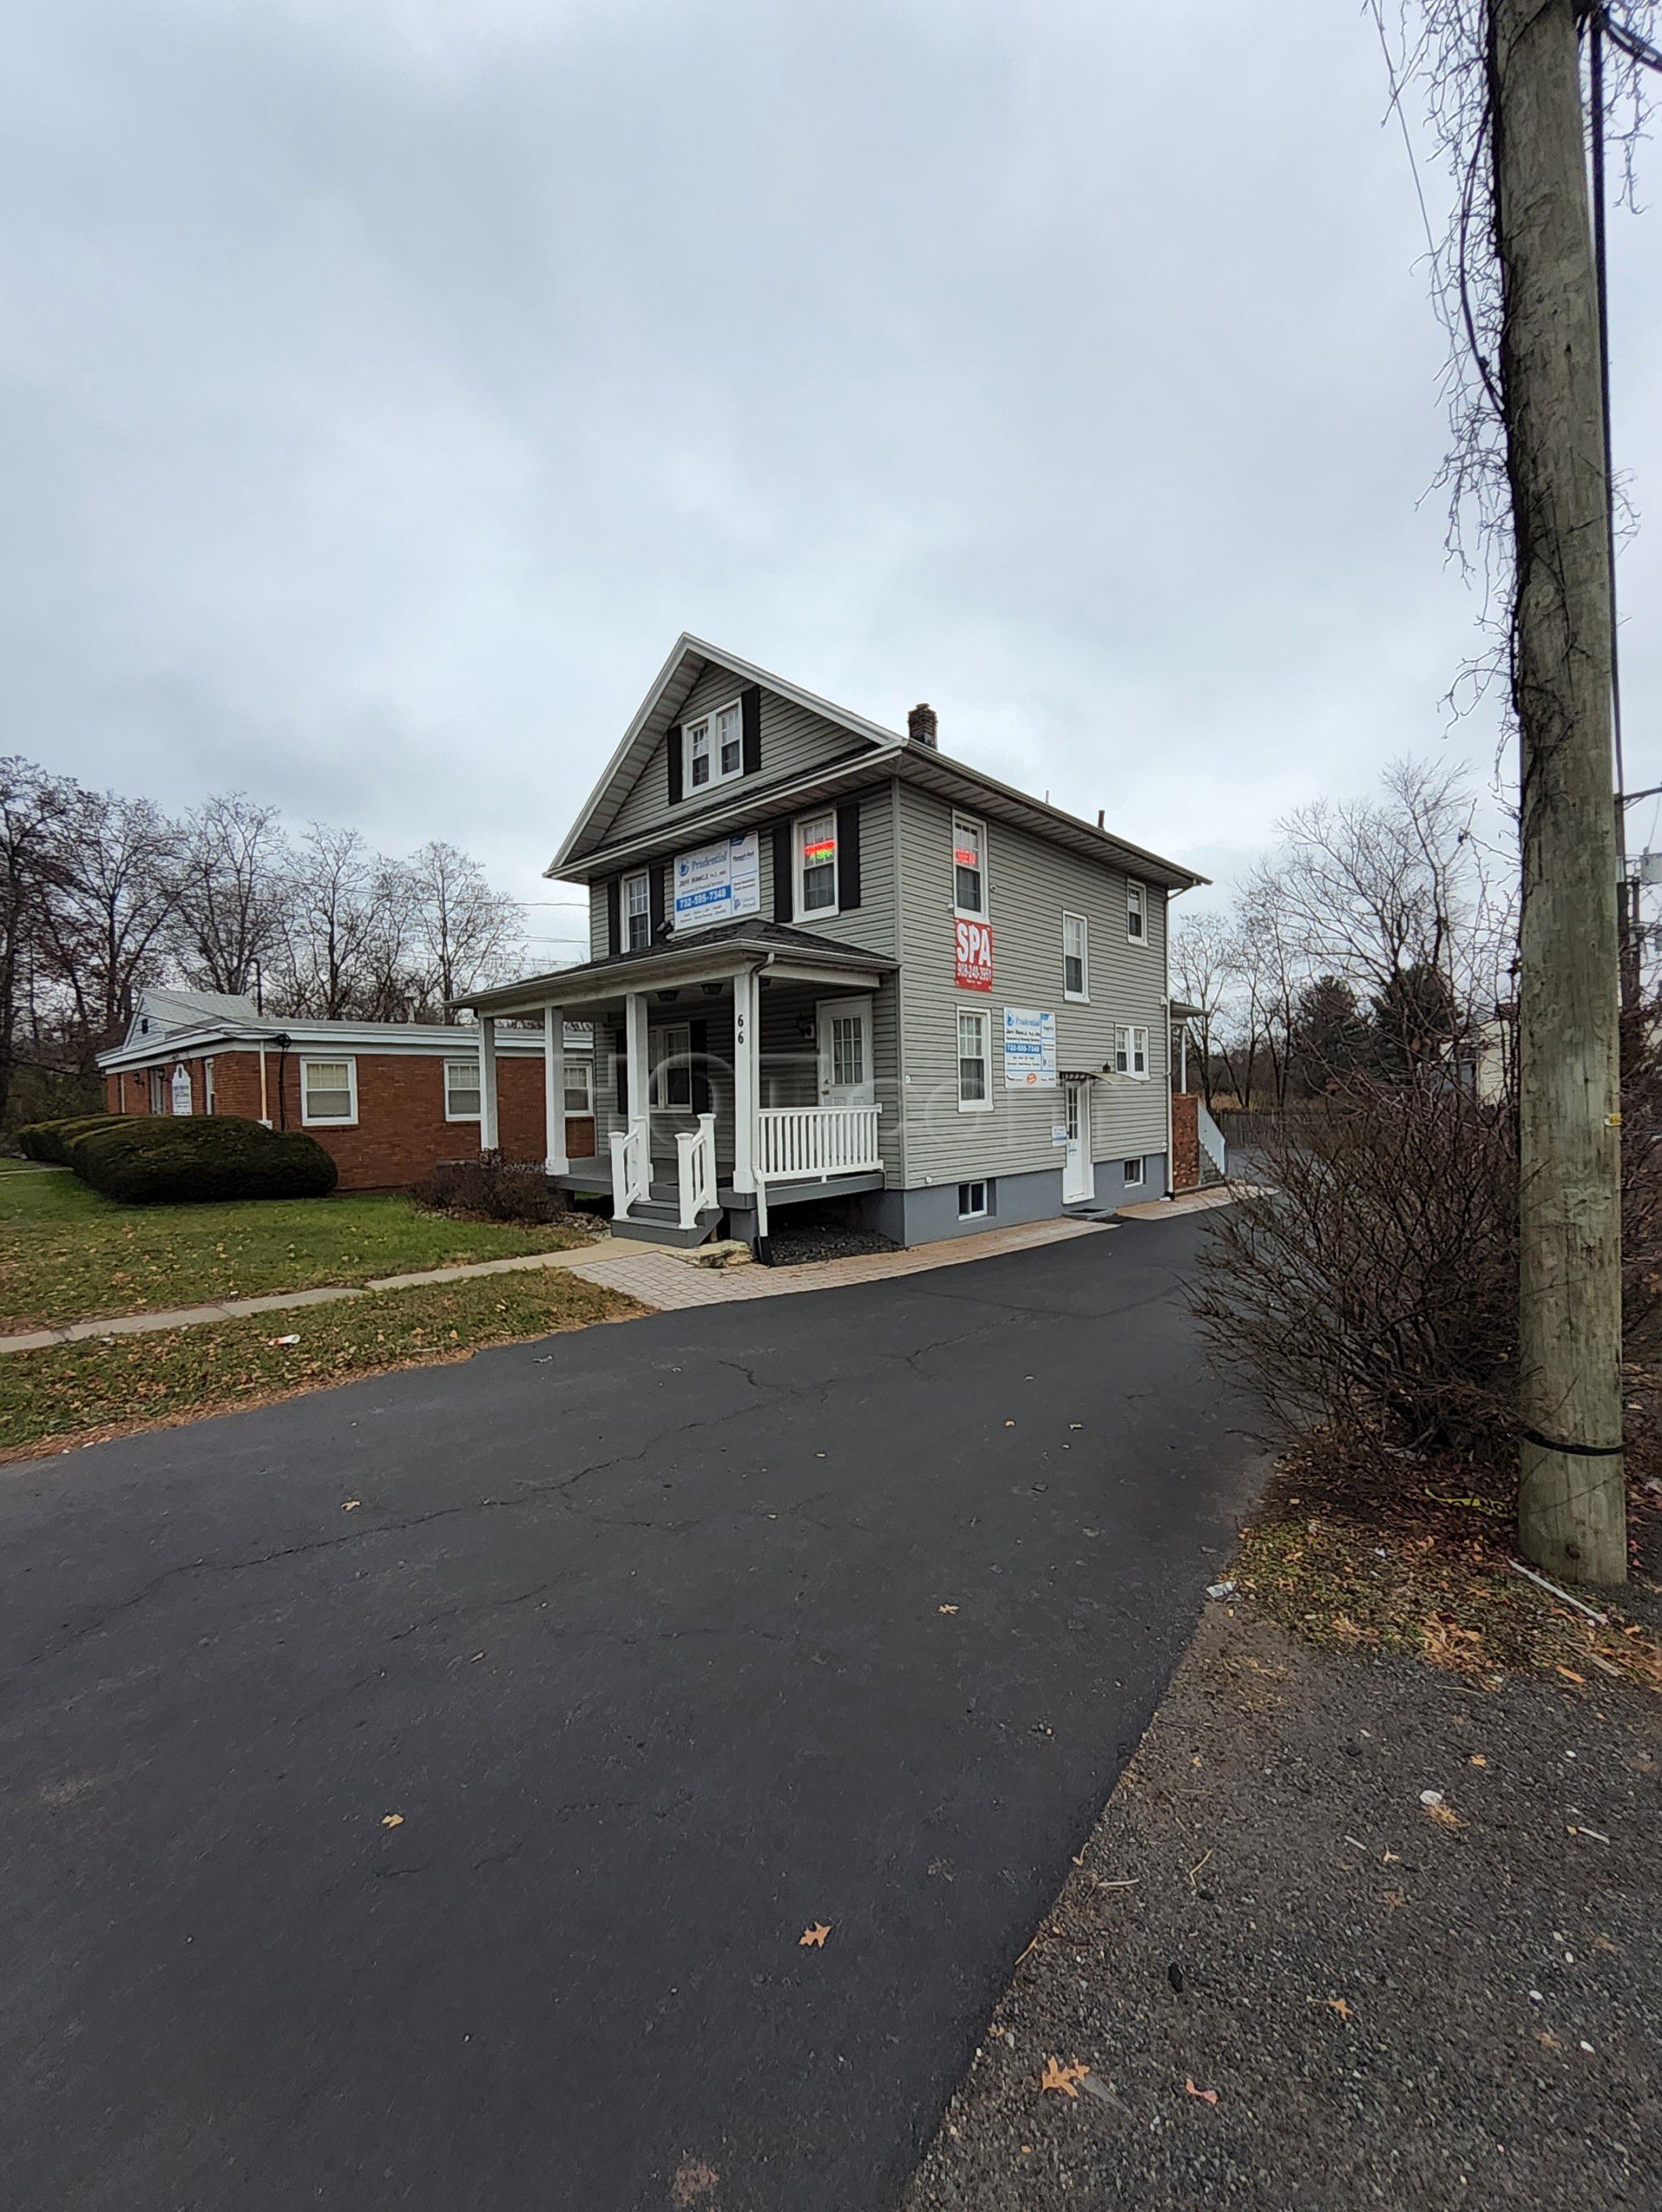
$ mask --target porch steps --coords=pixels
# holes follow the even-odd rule
[[[723,1217],[720,1208],[702,1211],[691,1229],[680,1226],[678,1200],[658,1197],[656,1185],[653,1197],[636,1201],[632,1217],[627,1219],[614,1217],[610,1224],[613,1237],[688,1249],[705,1243]]]

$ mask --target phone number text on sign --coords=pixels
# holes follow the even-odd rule
[[[955,925],[955,982],[959,988],[990,992],[993,987],[993,964],[992,934],[990,923],[959,919]]]

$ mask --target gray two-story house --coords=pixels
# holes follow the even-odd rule
[[[933,711],[916,707],[902,737],[697,639],[681,637],[547,873],[589,887],[591,957],[583,963],[479,994],[482,1147],[497,1144],[495,1022],[540,1018],[544,1027],[549,1174],[571,1191],[608,1193],[619,1232],[684,1243],[723,1231],[755,1243],[780,1207],[833,1195],[850,1198],[863,1224],[904,1244],[1165,1194],[1172,1152],[1168,949],[1168,899],[1205,879],[958,761],[939,745]],[[565,1154],[564,1024],[595,1026],[595,1154],[579,1160]]]

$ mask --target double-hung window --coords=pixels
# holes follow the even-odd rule
[[[449,1122],[478,1120],[481,1114],[481,1079],[479,1058],[475,1056],[444,1062],[445,1119]]]
[[[798,907],[802,914],[835,915],[838,908],[837,817],[833,809],[799,819],[796,826],[798,874]]]
[[[1088,1001],[1088,931],[1086,917],[1065,912],[1063,917],[1063,966],[1064,995],[1068,1001]]]
[[[1127,938],[1130,942],[1143,944],[1147,942],[1146,892],[1143,884],[1133,880],[1127,880]]]
[[[685,757],[685,785],[689,791],[706,788],[740,776],[743,767],[742,715],[738,701],[686,724],[684,731]]]
[[[958,1103],[959,1111],[985,1111],[992,1109],[989,1014],[982,1011],[958,1010],[957,1016],[958,1058]]]
[[[692,1071],[691,1054],[691,1033],[689,1025],[670,1025],[654,1033],[655,1059],[653,1081],[652,1105],[665,1110],[690,1110],[692,1104]]]
[[[623,949],[627,951],[649,948],[652,935],[650,880],[646,870],[624,878],[621,889],[623,909]]]
[[[955,813],[952,822],[954,912],[961,918],[987,919],[984,825],[972,818]]]
[[[1115,1031],[1114,1066],[1117,1074],[1145,1080],[1149,1074],[1149,1032],[1147,1027],[1118,1027]]]
[[[302,1058],[300,1065],[302,1124],[311,1126],[345,1126],[355,1123],[358,1118],[355,1060],[350,1058],[330,1059]]]
[[[593,1090],[593,1062],[586,1058],[580,1059],[565,1059],[564,1079],[564,1105],[565,1113],[583,1116],[591,1115],[594,1110]]]

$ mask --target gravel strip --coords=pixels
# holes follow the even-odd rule
[[[1021,1961],[906,2201],[907,2212],[1049,2212],[1050,2207],[1287,2209],[1501,2207],[1597,2212],[1656,2206],[1662,2164],[1662,1947],[1657,1941],[1662,1698],[1612,1682],[1519,1680],[1491,1692],[1418,1662],[1317,1653],[1239,1607],[1214,1602],[1066,1888]],[[1040,2087],[1050,2059],[1068,2069],[1074,2094]]]

